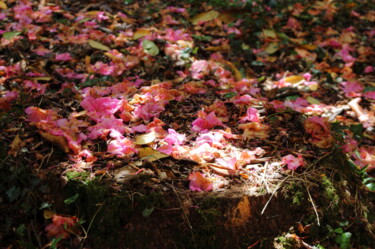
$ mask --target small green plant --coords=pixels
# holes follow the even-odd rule
[[[331,226],[327,225],[329,236],[330,237],[334,238],[336,243],[339,245],[340,249],[347,249],[351,248],[351,244],[350,243],[352,235],[352,233],[344,230],[348,227],[349,223],[348,221],[344,221],[339,223],[339,227],[335,229],[334,230]]]

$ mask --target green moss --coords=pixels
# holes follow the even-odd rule
[[[88,179],[90,175],[89,172],[84,171],[84,172],[73,171],[69,171],[65,173],[68,180],[69,181],[79,181],[86,182]]]
[[[293,182],[285,186],[283,191],[286,198],[291,199],[292,204],[297,207],[302,206],[306,200],[306,193],[304,188],[303,185],[302,185],[297,182]]]
[[[275,246],[276,248],[291,249],[295,249],[297,246],[297,240],[291,237],[286,236],[288,235],[282,235],[284,236],[280,236],[275,239]]]
[[[337,209],[338,208],[339,200],[339,196],[337,193],[336,187],[335,187],[333,182],[327,176],[323,174],[321,177],[321,187],[323,191],[323,195],[324,199],[331,205],[326,206],[327,208],[329,207],[333,209]]]

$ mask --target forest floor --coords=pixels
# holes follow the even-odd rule
[[[0,1],[0,248],[241,248],[375,248],[375,101],[375,4],[371,1],[301,1],[159,1],[47,1]]]

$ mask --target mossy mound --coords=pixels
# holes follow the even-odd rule
[[[244,194],[242,187],[234,187],[219,192],[197,193],[170,182],[154,183],[151,178],[137,179],[119,187],[112,181],[95,180],[87,181],[84,174],[70,174],[69,181],[62,190],[66,199],[72,196],[79,196],[71,205],[61,204],[59,212],[73,214],[85,221],[82,225],[88,234],[81,241],[71,240],[63,241],[62,245],[69,247],[80,245],[89,248],[236,248],[247,248],[252,245],[256,248],[300,248],[302,242],[312,245],[320,245],[322,249],[341,245],[337,238],[341,232],[351,233],[350,243],[353,247],[374,246],[374,196],[366,191],[358,174],[350,167],[342,154],[334,153],[324,159],[301,174],[289,175],[275,188],[275,192],[259,196],[249,196]]]

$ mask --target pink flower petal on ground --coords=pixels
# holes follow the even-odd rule
[[[168,133],[169,133],[164,139],[168,144],[173,145],[181,145],[185,141],[186,137],[185,135],[177,133],[176,131],[172,129],[168,129]]]
[[[370,91],[365,93],[362,95],[366,98],[370,99],[375,100],[375,91]]]
[[[189,183],[189,188],[193,191],[208,191],[212,190],[213,187],[211,181],[204,176],[199,172],[194,172],[189,175],[190,185]]]
[[[364,69],[364,73],[370,73],[374,72],[374,68],[375,68],[374,66],[368,66]]]
[[[217,132],[209,132],[207,133],[201,134],[198,138],[197,136],[196,143],[198,145],[202,145],[206,143],[213,147],[218,148],[222,148],[224,145],[221,143],[225,141],[224,136],[224,135]]]
[[[116,139],[111,141],[108,145],[107,151],[110,153],[121,157],[122,156],[128,156],[133,154],[137,152],[135,146],[132,141],[126,138],[121,138],[123,139]]]
[[[121,106],[122,104],[122,100],[114,99],[110,97],[92,98],[94,97],[88,96],[81,102],[81,106],[86,110],[91,113],[91,117],[95,119],[99,119],[103,116],[111,115],[117,112]]]
[[[28,121],[33,122],[48,122],[57,119],[57,114],[55,111],[51,110],[46,110],[36,107],[31,106],[27,108],[26,107],[25,111],[28,116]]]
[[[298,157],[292,156],[294,155],[289,154],[289,155],[283,157],[282,160],[284,164],[287,164],[288,169],[292,170],[296,170],[298,167],[306,165],[303,159],[302,155],[299,154]]]
[[[232,158],[228,160],[224,160],[223,158],[219,158],[215,160],[217,161],[216,162],[220,165],[230,170],[234,170],[235,171],[237,169],[236,166],[237,159],[236,158]]]
[[[340,85],[345,94],[346,97],[360,97],[361,95],[362,90],[363,92],[364,87],[360,84],[356,82],[341,82]]]
[[[127,129],[126,128],[123,124],[123,123],[122,119],[108,118],[102,118],[99,123],[95,125],[88,128],[90,132],[88,136],[89,139],[96,139],[100,137],[101,138],[105,140],[108,134],[113,138],[121,138],[123,133],[125,133]]]
[[[223,126],[223,124],[220,119],[217,118],[214,112],[210,112],[208,115],[204,112],[203,111],[199,111],[198,113],[198,117],[197,119],[193,121],[192,125],[193,125],[192,129],[193,131],[202,132],[206,132],[210,129],[216,126]]]
[[[201,79],[205,76],[209,74],[210,71],[209,68],[208,62],[205,60],[198,60],[193,62],[190,69],[192,76],[193,79]]]
[[[311,140],[312,144],[313,144],[320,148],[328,148],[332,146],[333,142],[333,137],[332,137],[328,121],[325,118],[321,117],[314,116],[309,118],[305,120],[304,125],[304,127],[307,133],[311,134]]]
[[[149,121],[151,118],[158,117],[160,113],[164,110],[164,107],[166,102],[164,101],[157,102],[155,101],[151,101],[141,106],[137,107],[135,111],[134,112],[135,115],[142,119],[146,121]]]
[[[60,54],[56,54],[55,59],[55,60],[60,61],[68,61],[72,59],[71,55],[68,53],[62,53]]]
[[[254,108],[250,107],[247,110],[247,115],[239,120],[239,122],[244,122],[248,121],[253,122],[260,122],[258,110]]]

